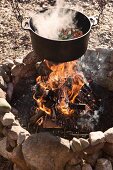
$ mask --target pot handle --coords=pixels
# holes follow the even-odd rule
[[[30,23],[29,24],[30,20],[29,18],[26,18],[22,21],[21,25],[24,30],[31,30]]]
[[[90,16],[89,18],[91,25],[91,27],[94,27],[99,24],[99,18],[96,16]]]

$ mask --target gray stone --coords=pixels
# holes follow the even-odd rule
[[[16,147],[16,141],[15,141],[15,146],[14,147],[12,147],[12,144],[14,144],[12,143],[14,140],[11,139],[11,140],[9,140],[10,138],[7,137],[6,150],[11,153],[13,151],[14,147]],[[11,142],[11,141],[13,141]]]
[[[0,155],[3,156],[3,157],[8,159],[9,157],[9,153],[6,149],[7,142],[7,138],[5,137],[1,139],[0,140]]]
[[[23,69],[24,65],[23,63],[16,66],[15,64],[12,68],[11,71],[12,76],[16,77],[17,76],[21,74],[21,70]]]
[[[90,144],[88,140],[83,138],[79,138],[82,148],[84,149],[88,147],[89,147]]]
[[[7,134],[7,130],[8,132],[7,127],[3,127],[2,132],[3,135],[7,137],[8,133]],[[2,126],[3,126],[3,125],[2,124]]]
[[[26,65],[33,64],[37,64],[35,63],[39,62],[43,60],[43,57],[42,59],[38,57],[40,56],[37,56],[34,52],[33,50],[32,52],[31,52],[23,59],[23,63],[28,64]]]
[[[113,143],[108,143],[106,142],[103,148],[104,152],[109,155],[113,157]]]
[[[11,106],[10,105],[4,98],[0,98],[0,114],[4,114],[4,113],[12,111],[11,110]]]
[[[14,61],[14,63],[16,66],[22,64],[23,63],[23,59],[21,58],[16,58]]]
[[[0,88],[0,98],[2,98],[6,99],[6,92],[4,91]]]
[[[92,146],[96,145],[100,143],[104,143],[105,141],[105,136],[103,132],[99,131],[95,132],[90,132],[89,137],[90,142]]]
[[[66,165],[65,169],[63,170],[82,170],[81,165],[76,165],[72,166],[70,165]]]
[[[12,162],[13,162],[18,166],[16,167],[20,168],[20,170],[31,170],[31,168],[27,166],[23,156],[22,150],[22,146],[20,145],[14,148],[12,153],[11,154],[11,158]]]
[[[10,160],[17,165],[20,169],[21,170],[30,170],[30,168],[28,168],[25,162],[23,156],[22,151],[21,147],[22,148],[21,146],[17,146],[17,147],[13,149],[13,152],[9,152],[6,150],[7,144],[7,139],[5,136],[4,138],[0,140],[0,155],[9,160]]]
[[[14,126],[20,126],[20,124],[18,120],[15,120],[13,123]]]
[[[102,151],[101,151],[91,154],[84,153],[84,157],[83,158],[87,164],[90,164],[93,168],[95,166],[97,159],[101,157],[102,155]]]
[[[110,161],[106,159],[102,158],[100,159],[98,159],[95,167],[95,170],[112,170],[112,165]]]
[[[113,49],[103,48],[98,48],[94,50],[87,50],[87,51],[84,56],[80,58],[80,63],[81,69],[84,73],[85,77],[89,78],[92,77],[94,81],[95,82],[100,85],[108,89],[109,90],[113,91],[113,77],[109,77],[108,74],[110,73],[108,72],[113,70],[113,66],[112,68],[108,65],[110,65],[110,60],[112,63],[111,55],[113,55]],[[93,64],[92,62],[93,59]]]
[[[8,82],[10,81],[10,78],[7,73],[3,67],[3,64],[0,68],[0,76],[5,80],[3,81]],[[6,83],[5,83],[4,88],[7,88]]]
[[[11,68],[12,68],[14,64],[13,60],[9,59],[5,59],[4,63],[2,64],[7,66]]]
[[[70,143],[70,147],[72,148],[73,152],[81,152],[82,150],[82,146],[80,140],[74,137]]]
[[[109,160],[111,163],[113,167],[113,157],[109,155],[105,155],[105,158]]]
[[[18,146],[19,145],[23,143],[30,135],[29,133],[21,132],[20,131],[17,141]]]
[[[82,170],[81,165],[77,165],[74,167],[75,168],[71,170]]]
[[[98,144],[93,146],[91,145],[87,148],[84,149],[84,153],[85,152],[88,154],[93,154],[98,152],[103,149],[105,143],[100,143]]]
[[[15,116],[10,112],[6,113],[5,113],[1,121],[4,126],[8,126],[12,125],[15,120]]]
[[[13,140],[9,138],[7,138],[8,141],[10,146],[13,148],[15,148],[17,144],[16,141]]]
[[[28,131],[24,129],[20,126],[14,126],[14,124],[11,128],[11,129],[8,130],[8,137],[14,140],[18,140],[19,134],[22,133],[26,136],[29,136],[30,135]]]
[[[13,84],[16,85],[19,81],[22,77],[23,78],[31,76],[35,74],[36,72],[36,70],[35,65],[31,65],[33,64],[29,65],[31,64],[27,65],[23,63],[21,64],[20,64],[16,66],[13,67],[11,71],[11,73],[13,77]]]
[[[113,143],[113,128],[112,128],[108,129],[108,130],[104,132],[106,142],[111,143]]]
[[[8,83],[11,81],[11,76],[9,75],[5,72],[4,79],[5,82]],[[6,84],[5,85],[7,88]]]
[[[76,157],[74,158],[72,158],[68,163],[68,165],[74,166],[75,165],[83,163],[82,162],[82,160],[79,156],[78,158]]]
[[[82,166],[82,170],[93,170],[90,164],[85,164]]]
[[[38,170],[59,170],[64,170],[65,165],[73,158],[75,158],[76,160],[77,155],[70,151],[70,148],[69,141],[65,139],[58,137],[52,135],[48,133],[37,133],[39,134],[34,134],[27,138],[23,144],[22,149],[23,154],[26,162],[31,166],[37,169]]]

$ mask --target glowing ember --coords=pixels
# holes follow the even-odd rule
[[[38,90],[37,88],[38,94],[38,96],[35,92],[34,99],[36,100],[38,107],[39,110],[45,111],[45,113],[50,114],[52,114],[52,107],[54,104],[54,108],[61,113],[67,115],[71,115],[76,110],[71,109],[69,106],[69,105],[74,103],[75,101],[75,99],[83,85],[84,85],[83,77],[77,70],[77,62],[74,61],[56,65],[50,62],[46,61],[44,61],[44,63],[46,66],[46,71],[47,69],[49,70],[49,74],[45,76],[45,75],[40,76],[36,79]]]

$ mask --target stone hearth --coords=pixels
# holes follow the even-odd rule
[[[35,86],[35,79],[37,75],[37,68],[40,62],[37,56],[32,52],[27,55],[23,60],[17,59],[13,61],[11,60],[6,60],[0,67],[0,155],[9,160],[14,164],[13,169],[16,170],[94,170],[112,170],[113,160],[113,123],[112,119],[113,109],[113,97],[112,93],[113,87],[113,51],[108,49],[98,49],[94,50],[88,50],[86,54],[80,59],[80,68],[84,73],[86,78],[90,78],[94,80],[94,83],[92,83],[92,87],[94,91],[102,100],[102,111],[97,129],[84,137],[80,136],[76,136],[71,139],[67,139],[56,136],[48,132],[43,132],[33,133],[33,127],[29,126],[30,114],[30,110],[34,103],[32,97],[32,93],[31,89],[34,84]]]

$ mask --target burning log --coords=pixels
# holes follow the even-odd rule
[[[33,115],[30,119],[30,124],[35,124],[40,118],[45,116],[46,115],[44,111],[40,110],[36,110],[36,114]]]
[[[70,109],[72,109],[77,110],[75,109],[80,110],[85,110],[86,108],[86,104],[77,103],[79,104],[75,103],[76,104],[70,103],[69,105]]]

